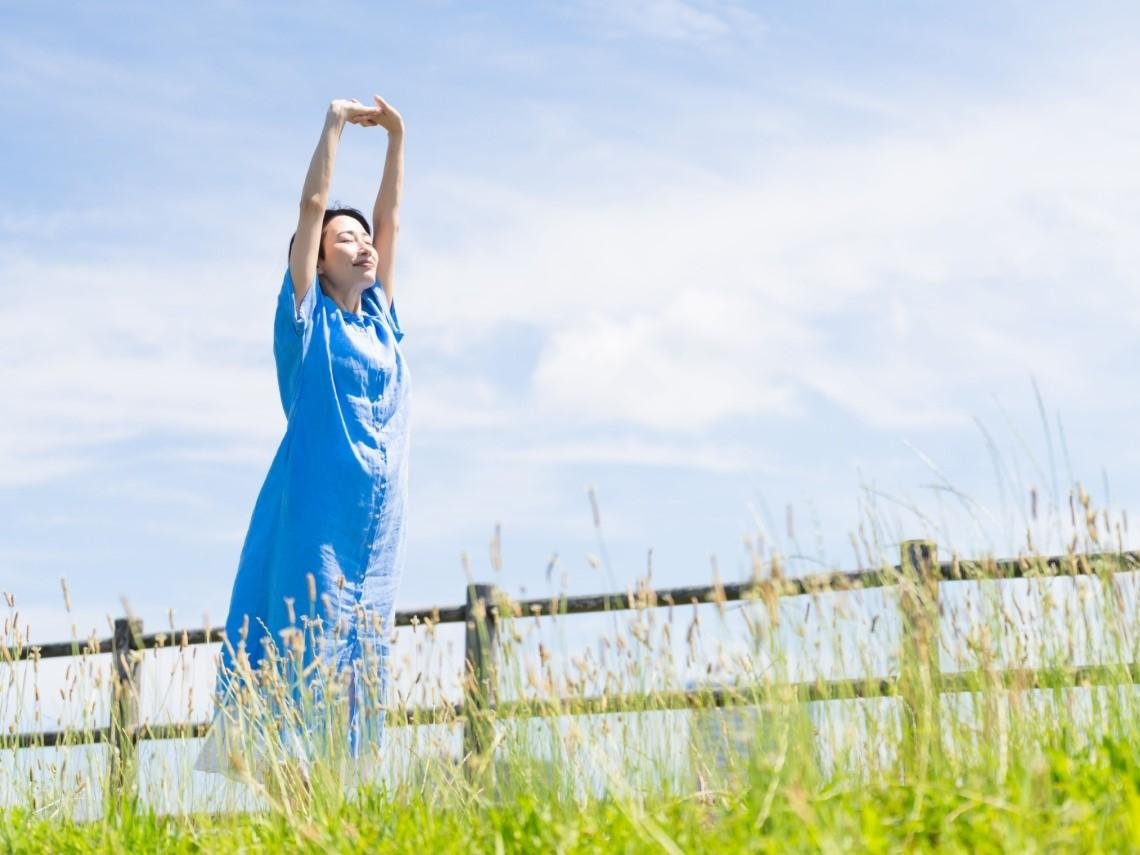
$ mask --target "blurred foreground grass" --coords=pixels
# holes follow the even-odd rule
[[[103,803],[98,775],[61,764],[7,781],[11,805],[0,820],[0,845],[8,852],[803,852],[1140,852],[1140,697],[1136,689],[1140,592],[1133,558],[1103,548],[1115,526],[1092,510],[1082,492],[1083,522],[1068,544],[1066,575],[1035,554],[1021,555],[1020,578],[997,581],[967,573],[918,609],[923,584],[867,590],[822,587],[794,596],[759,595],[739,603],[657,607],[630,592],[630,609],[604,614],[602,632],[584,640],[563,617],[530,618],[502,604],[497,697],[510,703],[484,711],[491,752],[459,757],[445,734],[457,734],[455,715],[429,725],[388,727],[384,752],[372,759],[386,770],[382,781],[346,788],[342,764],[314,765],[307,790],[288,775],[246,783],[256,803],[215,805],[211,814],[185,799],[179,812],[161,814],[143,797],[122,806]],[[395,669],[397,688],[376,708],[394,724],[415,708],[451,709],[433,653],[435,626],[417,626],[417,655]],[[34,661],[18,680],[12,662],[5,703],[17,710],[30,694],[40,701]],[[666,700],[693,688],[708,695],[696,709],[677,711]],[[754,555],[754,579],[780,579],[779,564]],[[845,686],[826,700],[805,701],[804,686]],[[83,692],[59,689],[90,717],[97,707]],[[638,710],[615,712],[612,701],[635,693],[645,701]],[[590,700],[591,715],[567,715],[566,699]],[[165,774],[177,782],[191,779],[186,764]]]
[[[233,816],[164,818],[145,813],[86,823],[38,819],[19,809],[4,816],[0,838],[8,852],[386,852],[786,852],[790,851],[1135,852],[1140,838],[1140,774],[1135,739],[1108,736],[1093,743],[1070,739],[1062,730],[1046,739],[1041,752],[1014,755],[1004,776],[960,772],[950,766],[934,766],[925,780],[868,781],[838,776],[826,781],[799,779],[795,762],[788,762],[779,777],[757,766],[732,789],[713,793],[658,794],[646,799],[603,798],[583,804],[541,792],[512,791],[499,798],[474,797],[465,802],[439,803],[429,793],[401,799],[373,791],[302,818],[278,812]],[[788,746],[793,759],[805,747]]]

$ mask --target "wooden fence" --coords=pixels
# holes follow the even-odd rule
[[[508,601],[493,585],[469,584],[464,605],[395,612],[396,627],[425,623],[466,623],[464,701],[444,708],[409,709],[403,714],[408,724],[450,720],[463,722],[465,757],[480,757],[490,748],[493,719],[544,714],[571,715],[646,710],[644,693],[602,698],[583,697],[554,702],[540,708],[528,701],[498,701],[497,694],[498,623],[505,607],[519,618],[758,599],[899,586],[899,605],[906,627],[898,675],[797,683],[784,686],[786,696],[803,701],[897,696],[908,706],[910,727],[937,730],[939,693],[969,690],[979,685],[978,673],[942,673],[938,658],[939,587],[944,582],[1109,574],[1140,569],[1140,552],[1127,552],[995,560],[938,562],[934,543],[908,540],[900,545],[900,564],[877,569],[762,579],[748,582],[597,595]],[[113,666],[109,723],[107,727],[0,735],[0,749],[107,743],[112,752],[107,797],[120,802],[134,797],[137,785],[137,754],[139,740],[204,737],[210,723],[139,724],[140,650],[164,648],[168,641],[181,647],[221,642],[223,631],[194,629],[144,634],[141,621],[119,618],[111,637],[82,646],[76,641],[0,649],[8,664],[23,660],[111,653]],[[1072,667],[1061,674],[1050,668],[1047,682],[1087,685],[1140,681],[1140,662]],[[740,694],[707,688],[653,694],[651,709],[694,709],[740,702]],[[1029,688],[1042,684],[1043,674],[1023,669],[1006,669],[995,675],[1002,685]]]

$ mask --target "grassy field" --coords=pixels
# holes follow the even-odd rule
[[[781,764],[756,763],[730,786],[713,791],[574,801],[537,787],[509,788],[494,797],[483,792],[439,800],[423,792],[405,797],[365,791],[352,800],[332,800],[292,814],[280,810],[227,817],[160,818],[146,812],[80,824],[34,817],[20,810],[6,816],[0,835],[7,852],[200,852],[341,851],[442,852],[553,851],[572,852],[819,851],[1134,852],[1140,839],[1140,774],[1135,741],[1126,737],[1076,738],[1065,726],[1011,751],[1001,770],[934,762],[923,777],[834,775],[823,780],[796,761],[809,747],[790,743]]]
[[[783,779],[758,769],[734,791],[705,797],[659,796],[648,799],[605,799],[581,805],[539,792],[513,792],[501,799],[479,798],[442,805],[429,798],[391,799],[376,794],[290,818],[279,812],[233,818],[165,820],[146,815],[80,825],[47,821],[16,812],[7,817],[2,833],[5,849],[13,852],[158,851],[173,852],[352,851],[431,852],[562,851],[567,852],[716,851],[737,852],[938,850],[950,852],[1135,851],[1140,832],[1140,777],[1134,743],[1110,739],[1077,748],[1058,738],[1056,746],[1026,764],[1015,762],[1002,778],[938,768],[924,781],[869,782],[837,778],[824,783],[796,781],[792,764]]]
[[[255,809],[158,815],[145,800],[104,807],[102,815],[76,820],[79,777],[62,769],[21,789],[0,826],[2,846],[9,852],[233,852],[308,851],[535,852],[750,851],[1126,852],[1140,850],[1140,727],[1135,686],[1137,587],[1131,565],[1099,549],[1096,515],[1089,512],[1089,536],[1071,549],[1061,577],[1036,556],[1026,556],[1018,580],[980,581],[993,567],[963,565],[963,581],[942,584],[938,594],[910,576],[881,591],[828,590],[777,598],[770,584],[739,604],[634,609],[605,616],[609,632],[576,647],[568,618],[504,618],[499,698],[532,715],[484,720],[493,750],[460,758],[448,747],[455,721],[420,728],[388,727],[383,781],[346,788],[338,755],[314,766],[304,787],[292,766],[271,752],[263,784],[247,774]],[[590,715],[566,716],[565,698],[610,699],[611,707]],[[399,695],[397,706],[441,701],[422,674],[415,692]],[[699,687],[696,710],[677,711],[676,692]],[[643,694],[640,709],[616,712],[617,698]],[[434,643],[434,627],[418,627],[423,647]],[[757,566],[759,578],[772,579],[773,565]]]

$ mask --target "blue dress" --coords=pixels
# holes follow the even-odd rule
[[[404,335],[379,283],[362,293],[360,315],[340,310],[315,279],[298,309],[290,273],[286,272],[277,305],[274,330],[274,352],[281,400],[288,425],[256,502],[234,582],[215,694],[218,710],[195,768],[206,771],[232,772],[226,740],[227,723],[233,731],[232,707],[243,680],[234,662],[244,654],[253,672],[273,666],[291,688],[285,697],[315,713],[287,731],[292,753],[304,762],[311,760],[331,675],[341,682],[338,697],[347,701],[347,744],[350,756],[356,757],[362,744],[380,744],[394,603],[404,565],[408,462],[409,373],[398,344]]]

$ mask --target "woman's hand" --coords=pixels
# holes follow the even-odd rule
[[[403,120],[399,113],[386,102],[378,95],[374,95],[374,99],[376,103],[379,114],[375,123],[384,128],[391,134],[402,133],[404,129]]]
[[[377,124],[380,112],[379,107],[365,106],[355,99],[336,99],[329,103],[328,116],[343,124],[347,122],[364,126],[371,126]]]
[[[404,127],[402,116],[379,96],[374,95],[375,106],[367,106],[355,99],[338,99],[331,102],[329,108],[329,115],[342,123],[346,122],[366,127],[380,126],[386,129],[390,135],[403,133]]]

